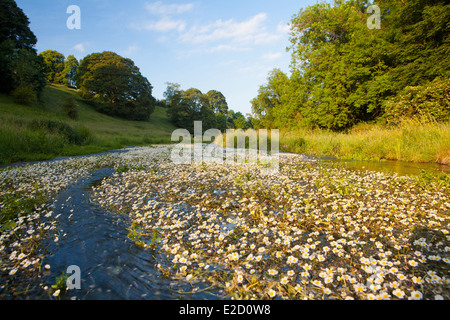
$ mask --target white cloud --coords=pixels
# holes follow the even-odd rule
[[[184,30],[186,27],[186,23],[182,20],[173,20],[167,17],[164,17],[157,21],[149,21],[144,23],[139,26],[137,26],[137,29],[141,29],[150,31],[167,32],[172,30],[176,30],[180,32]]]
[[[225,44],[222,44],[218,45],[209,49],[208,52],[210,53],[226,51],[239,52],[243,51],[247,51],[251,50],[251,49],[247,47],[235,46]]]
[[[289,33],[291,29],[291,25],[289,24],[280,23],[279,25],[278,23],[277,30],[278,32],[284,34],[289,34]]]
[[[78,43],[80,44],[76,44],[73,48],[74,49],[81,53],[84,53],[86,51],[84,46],[83,43]]]
[[[270,33],[266,32],[266,28],[264,23],[267,18],[267,13],[260,13],[242,22],[237,22],[232,19],[224,21],[220,19],[212,23],[206,25],[194,26],[186,30],[181,36],[181,40],[189,43],[196,44],[217,41],[230,40],[237,43],[258,44],[270,43],[271,42],[280,39],[280,34]]]
[[[267,75],[273,68],[271,67],[266,66],[258,64],[252,64],[254,65],[250,65],[243,67],[237,69],[237,72],[241,73],[250,74],[259,79],[265,79]]]
[[[142,30],[162,32],[166,32],[174,30],[180,32],[182,32],[186,27],[186,22],[181,19],[175,19],[171,18],[171,15],[181,14],[186,12],[191,11],[194,6],[193,4],[165,4],[161,1],[150,3],[146,3],[144,8],[153,15],[159,16],[158,20],[152,20],[141,23],[135,23],[131,25],[131,27],[138,30]]]
[[[280,58],[282,57],[282,53],[281,52],[278,52],[274,53],[267,53],[262,56],[263,59],[269,61],[275,60]]]
[[[130,46],[125,50],[121,52],[123,54],[121,55],[127,56],[131,55],[139,49],[139,46],[135,45],[132,45]]]
[[[160,15],[182,14],[183,13],[188,12],[192,10],[194,6],[192,3],[184,4],[163,4],[161,0],[156,2],[150,3],[146,3],[146,8],[151,14]]]

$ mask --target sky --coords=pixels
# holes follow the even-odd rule
[[[162,99],[168,82],[180,84],[182,90],[196,88],[206,93],[210,90],[221,91],[226,98],[229,108],[245,115],[251,113],[251,100],[257,96],[259,87],[267,82],[267,76],[275,67],[289,73],[290,54],[286,49],[289,45],[289,24],[293,15],[299,12],[301,8],[317,3],[317,0],[270,0],[191,0],[181,1],[127,0],[16,0],[17,4],[30,19],[30,27],[38,39],[36,47],[39,53],[46,50],[55,50],[67,56],[72,54],[79,60],[91,53],[107,51],[112,51],[124,57],[132,59],[153,86],[153,96],[158,99]],[[80,8],[80,29],[68,28],[67,21],[72,22],[74,11],[67,11],[72,4]]]

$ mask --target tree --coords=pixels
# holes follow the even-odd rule
[[[217,127],[217,120],[209,102],[208,96],[202,93],[199,89],[193,88],[184,91],[180,91],[178,86],[173,86],[173,84],[169,84],[168,86],[166,98],[170,96],[170,109],[168,110],[168,114],[174,124],[179,127],[187,129],[189,132],[194,133],[194,121],[202,121],[202,127],[203,131]]]
[[[222,93],[218,91],[214,90],[210,90],[207,94],[207,95],[211,109],[216,113],[221,112],[219,113],[226,114],[228,110],[228,105],[226,99]]]
[[[65,61],[64,62],[64,67],[63,71],[59,74],[58,79],[59,82],[71,87],[75,87],[76,83],[75,79],[76,79],[77,70],[79,63],[77,59],[72,55],[69,55]]]
[[[450,35],[448,31],[450,23],[450,5],[448,1],[442,0],[411,0],[402,2],[391,0],[380,0],[380,6],[385,12],[385,20],[386,30],[384,36],[387,41],[394,44],[392,49],[393,67],[390,71],[394,87],[393,92],[397,93],[407,86],[419,86],[432,81],[436,78],[450,78]]]
[[[43,61],[36,53],[33,49],[24,48],[15,51],[12,55],[10,63],[10,66],[12,70],[12,75],[11,77],[14,88],[31,88],[36,94],[39,98],[39,96],[46,84],[46,79],[40,71],[43,66]]]
[[[180,89],[180,84],[167,82],[166,85],[167,85],[167,89],[166,90],[163,94],[164,97],[167,105],[170,107],[172,99],[173,99],[175,95],[179,94],[181,90]]]
[[[384,115],[386,102],[400,93],[407,86],[424,86],[439,77],[445,79],[450,78],[450,47],[448,27],[450,23],[450,5],[448,1],[412,0],[405,1],[391,0],[380,0],[375,3],[381,8],[381,29],[369,29],[367,25],[369,0],[335,0],[333,4],[324,1],[300,10],[291,20],[290,47],[292,58],[290,77],[276,69],[269,74],[268,83],[260,87],[257,97],[252,100],[252,111],[259,126],[281,128],[300,126],[316,127],[337,130],[344,130],[360,122],[377,120]]]
[[[27,61],[35,67],[40,63],[34,48],[37,42],[36,37],[29,27],[29,21],[23,10],[19,8],[14,0],[0,0],[0,92],[8,93],[19,86],[18,81],[25,85],[23,81],[29,80],[33,82],[25,84],[30,86],[35,90],[41,90],[43,86],[37,72],[33,72],[33,76],[26,77],[22,74],[20,77],[14,76],[18,66],[22,66]]]
[[[63,83],[63,80],[61,78],[61,73],[63,72],[65,65],[65,59],[64,55],[54,50],[46,50],[39,54],[43,59],[44,64],[42,72],[48,82],[53,83]]]
[[[224,114],[219,112],[215,114],[216,120],[216,128],[222,132],[222,133],[226,132],[226,131],[228,128],[227,118],[229,118]]]
[[[83,97],[87,99],[92,100],[100,104],[99,110],[111,115],[133,120],[147,120],[155,108],[156,100],[152,95],[152,87],[149,81],[141,74],[139,69],[131,59],[124,58],[113,52],[104,52],[102,53],[94,53],[85,57],[79,64],[75,78],[77,86],[80,90]]]

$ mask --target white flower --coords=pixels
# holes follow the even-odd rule
[[[275,290],[271,289],[268,291],[268,294],[270,298],[274,298],[276,295],[276,294]]]
[[[12,269],[9,273],[9,275],[13,275],[17,272],[17,268]]]
[[[403,298],[405,294],[402,290],[398,289],[396,289],[391,293],[397,297],[401,299],[402,298]]]
[[[414,260],[409,260],[408,263],[410,266],[414,267],[418,266],[418,263]]]
[[[412,290],[411,295],[409,299],[412,300],[421,300],[423,296],[421,292],[419,291],[413,291]]]
[[[278,274],[278,271],[274,269],[269,269],[268,271],[269,275],[273,276]]]

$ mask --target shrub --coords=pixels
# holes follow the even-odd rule
[[[405,88],[396,96],[392,98],[385,103],[385,116],[388,123],[395,124],[400,123],[403,118],[427,118],[436,121],[441,122],[450,120],[450,79],[443,79],[438,78],[424,86],[410,86]]]
[[[64,137],[68,143],[78,145],[82,145],[92,140],[92,136],[90,132],[86,127],[82,127],[75,129],[68,124],[64,122],[51,120],[39,119],[41,120],[34,120],[30,123],[30,127],[34,129],[42,129],[50,133],[54,134],[58,134]]]
[[[36,93],[31,86],[27,85],[28,86],[20,86],[13,90],[12,95],[16,103],[26,105],[30,105],[37,101],[37,97]]]
[[[69,97],[65,99],[62,106],[63,110],[63,111],[69,118],[74,120],[78,118],[78,113],[77,106],[73,97]]]

